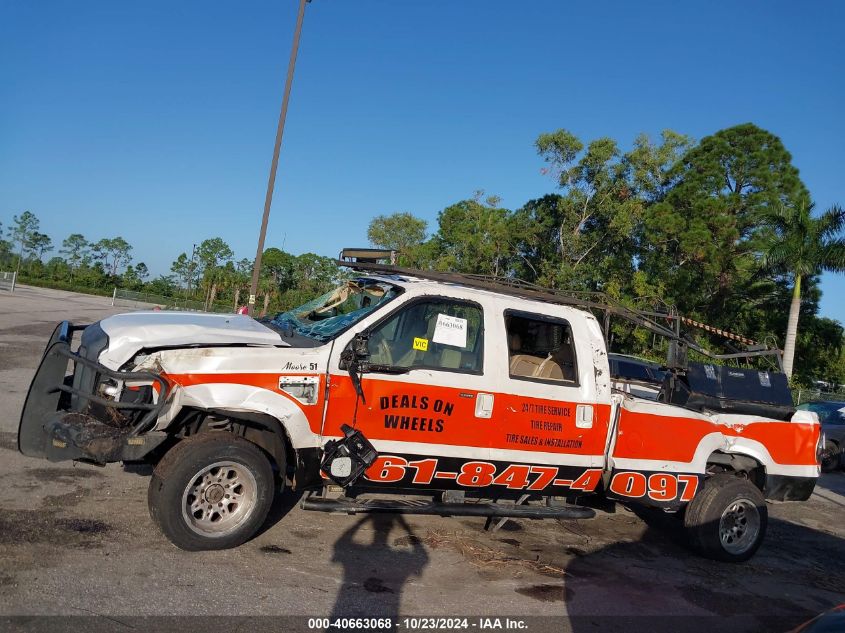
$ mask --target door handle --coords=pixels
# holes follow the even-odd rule
[[[593,428],[593,407],[590,405],[582,404],[578,404],[576,408],[576,428]]]
[[[478,393],[476,399],[475,416],[478,418],[483,418],[488,419],[492,417],[494,401],[494,395],[487,393]]]

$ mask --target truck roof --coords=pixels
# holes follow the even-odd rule
[[[577,310],[579,314],[595,318],[591,310],[598,310],[621,317],[662,336],[674,339],[679,337],[671,328],[660,323],[648,314],[637,311],[612,300],[602,292],[587,292],[545,288],[516,278],[496,277],[474,274],[407,269],[385,264],[365,262],[353,262],[338,260],[336,264],[363,273],[371,273],[366,276],[405,286],[440,288],[445,284],[453,288],[459,288],[469,296],[481,293],[487,296],[504,296],[525,301],[534,306],[541,304],[562,306]]]
[[[557,302],[552,302],[538,298],[531,298],[492,289],[480,288],[468,283],[463,283],[459,280],[445,282],[406,274],[367,274],[365,278],[392,284],[406,289],[425,294],[440,294],[446,285],[450,290],[450,294],[466,299],[471,299],[479,297],[498,298],[507,298],[509,303],[517,307],[522,304],[526,310],[534,312],[541,311],[550,312],[549,308],[554,308],[551,312],[571,314],[576,313],[582,317],[596,321],[595,316],[587,310]]]

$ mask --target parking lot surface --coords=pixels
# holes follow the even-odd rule
[[[845,472],[823,475],[810,502],[769,504],[769,533],[759,553],[748,564],[732,565],[703,560],[688,551],[674,519],[666,516],[640,516],[620,507],[587,522],[511,520],[498,532],[484,532],[484,519],[333,515],[301,511],[293,494],[282,497],[260,535],[240,548],[219,552],[186,553],[173,547],[153,525],[146,510],[147,478],[113,465],[103,468],[29,459],[16,452],[16,428],[26,392],[46,341],[57,321],[91,322],[117,312],[108,299],[67,292],[22,287],[14,294],[0,294],[0,477],[4,490],[0,523],[0,616],[56,615],[97,617],[127,627],[132,615],[255,616],[501,616],[541,618],[559,631],[644,630],[668,615],[674,630],[694,630],[722,626],[709,616],[730,616],[733,631],[783,631],[845,600]],[[20,626],[18,619],[5,621],[8,626]]]

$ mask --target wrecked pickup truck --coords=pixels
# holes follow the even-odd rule
[[[154,465],[148,496],[150,516],[172,543],[186,550],[221,549],[241,545],[262,527],[275,496],[286,486],[302,492],[304,509],[337,512],[395,512],[452,516],[589,518],[596,513],[581,500],[593,494],[628,505],[652,506],[682,517],[694,550],[725,562],[750,559],[763,540],[767,522],[766,500],[806,500],[819,474],[820,430],[815,414],[794,410],[784,374],[684,361],[694,344],[657,320],[636,316],[635,323],[670,339],[674,358],[655,402],[612,389],[605,334],[610,316],[631,317],[622,309],[607,309],[604,330],[592,310],[600,305],[518,283],[473,276],[413,271],[371,263],[346,263],[354,272],[335,291],[261,323],[247,316],[165,312],[138,312],[113,316],[88,326],[60,323],[50,340],[27,396],[19,427],[19,451],[46,460]]]

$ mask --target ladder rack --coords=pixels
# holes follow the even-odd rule
[[[611,317],[618,317],[671,341],[667,366],[682,369],[686,368],[686,354],[688,349],[714,360],[726,360],[761,357],[774,357],[780,370],[782,370],[782,350],[758,344],[747,338],[680,316],[672,309],[666,312],[636,310],[624,305],[601,292],[563,290],[546,288],[517,278],[460,273],[410,269],[381,263],[337,260],[338,265],[358,271],[390,276],[413,277],[457,285],[555,304],[575,307],[590,311],[595,310],[603,314],[604,341],[608,341]],[[682,323],[742,344],[747,348],[736,353],[716,354],[703,348],[680,331]],[[665,325],[657,319],[668,321],[672,325]]]

